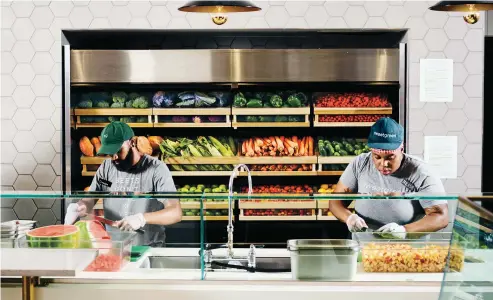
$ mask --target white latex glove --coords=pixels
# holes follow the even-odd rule
[[[406,238],[406,231],[405,227],[400,225],[396,223],[390,223],[383,226],[376,231],[378,232],[387,233],[385,236],[389,235],[389,238],[404,239]]]
[[[145,225],[146,225],[146,221],[142,213],[139,213],[134,215],[128,216],[121,220],[117,222],[116,223],[115,225],[121,229],[123,231],[134,231],[139,229]]]
[[[365,221],[360,217],[356,214],[353,214],[347,218],[346,224],[350,232],[359,231],[363,228],[365,227],[368,228],[368,227]]]
[[[72,225],[78,218],[83,217],[87,215],[87,206],[80,202],[78,203],[72,203],[67,207],[67,211],[65,217],[64,224],[67,225]]]

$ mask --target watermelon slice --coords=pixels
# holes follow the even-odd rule
[[[103,225],[99,221],[91,220],[85,221],[79,221],[74,224],[79,228],[80,232],[80,241],[79,248],[106,248],[111,247],[111,243],[106,243],[100,240],[110,240],[110,236],[106,231]]]
[[[94,272],[115,272],[120,270],[122,266],[122,257],[118,255],[112,254],[99,254],[83,271]]]
[[[31,230],[26,233],[26,238],[29,248],[77,248],[79,240],[79,233],[80,231],[78,227],[73,225],[52,225],[38,228]]]

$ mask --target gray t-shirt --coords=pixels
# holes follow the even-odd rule
[[[139,192],[143,193],[154,192],[175,192],[176,188],[170,172],[166,165],[161,161],[145,154],[137,165],[127,172],[119,171],[110,159],[105,160],[98,169],[90,187],[90,191],[115,192]],[[103,203],[105,218],[116,221],[120,220],[127,216],[135,214],[158,211],[164,208],[169,201],[165,199],[141,198],[105,198]],[[137,244],[142,245],[146,245],[150,243],[160,243],[164,244],[165,237],[164,226],[148,224],[144,226],[145,233],[137,235]],[[119,230],[106,225],[108,232]]]
[[[395,173],[388,175],[383,175],[378,171],[373,162],[371,153],[365,153],[356,157],[347,167],[340,179],[342,183],[356,193],[364,194],[385,193],[398,192],[407,194],[416,193],[423,193],[433,195],[444,194],[445,190],[440,179],[432,174],[423,161],[418,158],[405,154],[401,166]],[[393,222],[403,225],[411,223],[423,217],[425,213],[424,208],[447,203],[447,200],[419,200],[397,199],[363,199],[355,201],[355,211],[367,221],[368,226],[372,229],[377,229],[385,224]]]

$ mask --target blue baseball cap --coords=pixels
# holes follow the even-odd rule
[[[388,117],[384,117],[376,121],[370,129],[370,133],[368,139],[368,146],[373,149],[390,150],[395,150],[401,146],[403,142],[404,136],[404,128],[398,123],[394,120]]]

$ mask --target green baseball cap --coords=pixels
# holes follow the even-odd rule
[[[100,155],[100,154],[113,155],[117,153],[120,149],[125,141],[130,140],[134,135],[134,133],[130,126],[122,122],[116,121],[109,124],[102,130],[101,135],[101,147],[97,154]]]
[[[372,125],[368,139],[368,146],[373,149],[390,150],[395,150],[400,147],[403,142],[404,136],[404,128],[398,123],[394,120],[387,117],[385,117],[378,120]]]

